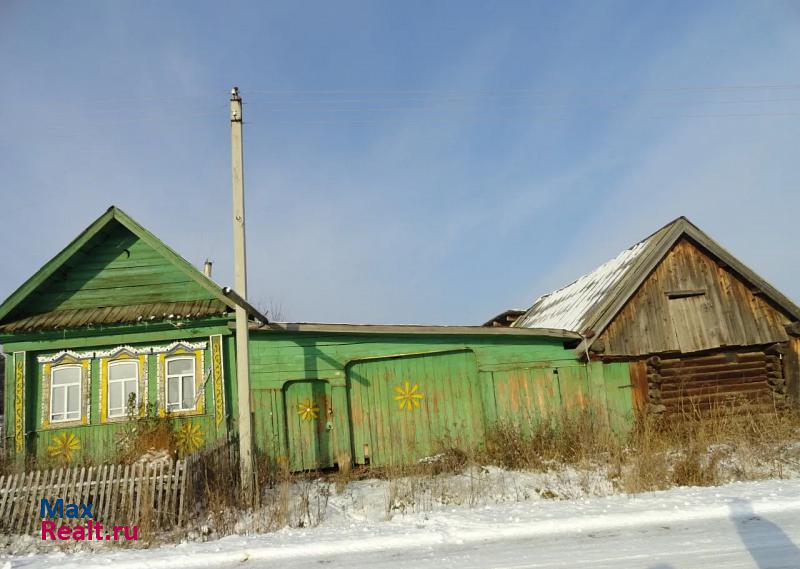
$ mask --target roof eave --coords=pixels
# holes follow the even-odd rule
[[[548,337],[571,340],[581,339],[581,335],[571,331],[545,328],[521,328],[499,327],[467,326],[384,325],[360,324],[297,323],[277,323],[273,322],[266,325],[260,324],[250,324],[250,330],[254,331],[275,332],[314,332],[368,334],[398,334],[463,335]]]

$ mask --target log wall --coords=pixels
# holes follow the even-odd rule
[[[686,356],[670,358],[652,357],[647,360],[648,409],[651,413],[664,414],[707,413],[734,403],[748,403],[758,410],[768,411],[785,408],[787,398],[787,388],[780,351],[783,347],[778,346],[764,351],[743,350],[738,352],[725,351],[697,356]]]

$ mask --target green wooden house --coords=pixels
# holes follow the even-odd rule
[[[382,464],[412,460],[435,453],[442,444],[481,445],[486,433],[499,420],[526,425],[552,417],[560,409],[589,409],[612,427],[622,429],[629,422],[632,409],[627,365],[583,363],[573,349],[581,337],[572,332],[548,329],[423,326],[391,326],[272,323],[236,295],[211,280],[118,208],[111,207],[0,305],[0,341],[7,356],[4,407],[6,447],[14,456],[63,461],[113,461],[125,443],[125,434],[137,414],[150,414],[169,422],[183,451],[194,452],[236,431],[236,348],[232,325],[238,301],[250,315],[250,354],[252,415],[257,451],[275,460],[284,456],[294,470],[330,467],[346,462]]]

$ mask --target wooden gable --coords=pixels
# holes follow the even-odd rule
[[[788,341],[785,327],[792,319],[722,262],[691,240],[684,236],[675,243],[604,330],[595,344],[595,349],[602,347],[605,355],[641,355],[674,352],[687,353],[728,346],[748,346]]]
[[[38,288],[18,309],[17,315],[35,314],[54,310],[96,308],[100,306],[118,306],[215,298],[212,294],[187,275],[163,255],[119,223],[113,221],[106,230],[96,236]]]
[[[93,323],[121,323],[147,319],[179,317],[196,317],[222,313],[235,306],[218,285],[209,279],[120,210],[112,207],[8,298],[0,307],[0,328],[6,331],[63,328],[71,328]]]

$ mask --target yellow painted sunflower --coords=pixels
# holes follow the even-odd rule
[[[183,454],[190,454],[200,449],[204,443],[204,434],[199,424],[190,421],[182,424],[176,434],[176,442],[178,450]]]
[[[315,405],[312,401],[308,399],[298,405],[298,414],[303,421],[311,421],[318,418],[319,412],[319,407]]]
[[[81,447],[79,438],[73,433],[69,432],[55,435],[47,449],[50,456],[57,459],[64,464],[69,464],[72,460],[73,454],[80,450]]]
[[[394,400],[399,402],[399,407],[401,410],[405,409],[410,411],[421,406],[420,401],[424,396],[423,394],[418,392],[419,388],[418,384],[411,385],[410,381],[405,381],[403,386],[395,386],[394,389],[398,395],[394,397]]]

